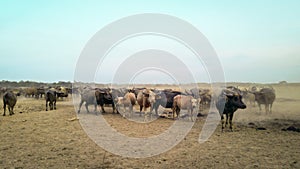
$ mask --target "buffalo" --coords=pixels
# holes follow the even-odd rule
[[[247,106],[243,103],[242,98],[241,92],[239,89],[235,88],[231,88],[227,89],[224,89],[217,99],[216,106],[218,110],[221,117],[222,123],[222,132],[227,124],[228,126],[228,120],[229,122],[229,127],[232,132],[233,128],[232,121],[234,113],[237,109],[245,109],[246,107]],[[226,115],[226,123],[224,120],[224,115]],[[225,127],[224,125],[225,122]]]
[[[83,103],[85,102],[85,106],[88,113],[89,113],[88,106],[90,105],[94,105],[94,110],[97,115],[97,103],[95,94],[95,90],[89,89],[85,89],[80,92],[81,98],[81,100],[79,104],[78,115],[80,112],[80,110]]]
[[[65,96],[67,98],[68,97],[68,93],[69,93],[68,89],[64,87],[56,87],[57,92],[56,90],[56,92],[57,98],[61,98],[62,100]]]
[[[145,87],[139,88],[135,88],[134,86],[134,88],[129,91],[133,93],[134,93],[136,98],[137,98],[139,92],[145,90],[143,89],[147,89]]]
[[[37,88],[36,95],[37,99],[38,97],[42,98],[43,96],[43,94],[44,96],[46,92],[44,87],[39,87],[41,88]]]
[[[129,109],[129,114],[131,115],[133,111],[133,106],[134,106],[136,102],[136,98],[134,93],[129,92],[127,93],[126,93],[124,97],[119,97],[115,100],[117,100],[116,105],[116,106],[119,111],[119,109],[122,105],[124,109],[123,116],[124,118],[126,113],[124,112],[126,111],[125,107],[128,107]]]
[[[96,100],[97,105],[100,105],[102,112],[105,113],[104,106],[104,104],[111,104],[113,109],[113,114],[115,111],[115,106],[111,91],[111,89],[105,88],[101,89],[97,88],[95,92]],[[116,112],[118,113],[118,109]]]
[[[262,89],[258,91],[252,92],[255,96],[255,100],[257,103],[259,107],[260,112],[261,110],[261,104],[263,104],[265,105],[265,109],[266,113],[272,113],[272,107],[273,103],[275,100],[276,96],[275,94],[275,90],[271,88],[262,88]]]
[[[14,114],[14,110],[13,112],[14,107],[16,104],[17,100],[17,97],[12,91],[8,91],[4,93],[3,98],[3,102],[4,106],[3,107],[4,111],[3,116],[5,116],[6,110],[6,105],[8,106],[9,114],[12,115]]]
[[[25,91],[24,89],[25,97],[33,97],[38,98],[38,92],[37,88],[33,87],[29,87],[31,88],[26,88]]]
[[[158,114],[158,110],[159,106],[161,106],[165,108],[170,108],[172,109],[173,107],[174,97],[178,95],[182,94],[182,93],[178,91],[167,90],[164,90],[157,92],[155,99],[155,102],[152,109],[154,109],[157,116]]]
[[[177,118],[179,118],[179,114],[181,109],[187,109],[190,114],[191,121],[193,121],[193,110],[199,106],[199,99],[195,99],[195,98],[191,96],[182,95],[178,95],[174,97],[173,108],[173,119],[175,119],[175,112],[177,116]]]
[[[52,109],[56,110],[56,91],[52,89],[48,89],[50,90],[47,90],[45,94],[46,106],[46,111],[48,111],[48,105],[49,103],[50,110],[54,110]]]
[[[147,116],[146,111],[146,109],[150,107],[150,116],[152,115],[151,111],[153,107],[155,100],[155,93],[153,92],[149,89],[142,89],[144,90],[140,90],[137,96],[137,103],[139,104],[140,108],[140,116],[143,109],[144,107],[144,111],[145,115],[144,121],[146,121]]]

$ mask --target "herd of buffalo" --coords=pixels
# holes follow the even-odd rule
[[[80,95],[80,101],[77,113],[80,113],[83,102],[87,112],[89,112],[88,105],[94,105],[94,111],[97,115],[97,106],[100,106],[102,113],[105,113],[104,105],[111,105],[114,113],[119,113],[124,116],[131,116],[133,112],[133,108],[136,103],[139,107],[140,116],[143,112],[146,121],[148,115],[152,116],[152,112],[154,112],[156,116],[159,116],[158,109],[160,107],[172,109],[173,119],[180,117],[180,110],[187,110],[190,115],[191,120],[193,121],[193,113],[195,112],[199,113],[199,107],[202,108],[209,105],[215,106],[218,110],[220,114],[222,122],[222,131],[229,123],[229,129],[232,130],[232,121],[234,113],[237,109],[245,109],[247,104],[254,107],[256,103],[261,111],[261,104],[264,104],[266,113],[272,113],[272,105],[276,97],[274,88],[267,87],[258,89],[256,87],[240,89],[237,87],[229,86],[219,90],[219,92],[213,91],[209,89],[201,89],[195,88],[183,91],[177,91],[170,89],[163,89],[163,90],[143,88],[134,88],[130,89],[124,88],[97,88],[85,87],[75,88],[59,87],[61,86],[53,88],[34,88],[34,87],[22,89],[0,89],[0,93],[3,97],[3,106],[4,110],[3,117],[6,113],[6,105],[8,108],[10,116],[14,114],[14,107],[17,102],[17,97],[21,95],[28,97],[40,98],[44,97],[46,104],[46,112],[50,106],[50,110],[56,109],[56,100],[59,98],[67,97],[72,94]],[[124,111],[120,113],[122,107]],[[151,110],[146,111],[147,107]]]

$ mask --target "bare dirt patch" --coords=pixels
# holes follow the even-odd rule
[[[206,116],[198,118],[194,126],[185,139],[172,149],[164,153],[150,158],[138,159],[124,158],[107,152],[98,146],[85,134],[78,121],[71,100],[58,101],[57,106],[57,110],[51,111],[45,111],[44,100],[28,99],[19,99],[15,111],[16,115],[10,116],[0,117],[0,168],[300,168],[300,133],[294,131],[282,130],[292,126],[299,128],[300,121],[299,86],[275,87],[276,93],[278,98],[284,98],[296,100],[297,101],[277,100],[275,101],[272,114],[265,114],[264,109],[260,113],[257,107],[249,107],[245,110],[240,110],[236,112],[234,119],[235,130],[232,132],[226,131],[222,133],[219,125],[217,129],[207,142],[200,144],[198,142],[199,133],[205,121]],[[122,133],[132,137],[145,137],[161,133],[174,122],[170,119],[159,119],[147,124],[130,122],[117,114],[107,113],[104,116],[108,123]],[[290,91],[294,91],[292,95],[287,94]],[[265,128],[263,131],[257,128]],[[208,114],[204,110],[203,114]]]

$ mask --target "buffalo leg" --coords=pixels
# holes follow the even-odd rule
[[[229,116],[228,112],[226,115],[225,126],[225,128],[228,124]]]
[[[177,118],[179,117],[179,108],[176,106],[174,106],[173,109],[173,118],[175,121],[175,113]]]
[[[129,117],[130,119],[133,113],[133,105],[131,103],[129,106]]]
[[[156,103],[152,105],[151,104],[150,110],[151,114],[154,109],[155,111],[155,115],[158,116],[158,111],[157,113],[158,107]]]
[[[4,111],[3,116],[5,116],[6,112],[6,105],[5,102],[3,107]]]
[[[180,108],[178,107],[177,106],[176,111],[177,119],[179,119],[180,113]]]
[[[11,108],[8,104],[9,115],[12,115],[11,110]]]
[[[15,114],[14,113],[14,109],[13,111],[14,107],[11,107],[11,115]]]
[[[144,110],[144,121],[148,121],[147,120],[148,113],[146,112],[146,108],[147,107],[143,106]]]
[[[115,113],[115,106],[113,102],[112,105],[113,113]]]
[[[46,111],[48,111],[48,102],[46,100]]]
[[[78,113],[79,115],[80,111],[82,105],[84,101],[82,99],[79,105]]]
[[[97,113],[97,104],[94,104],[94,112]]]
[[[190,111],[191,120],[193,123],[193,108],[191,108]]]
[[[116,105],[115,103],[114,106],[115,110],[116,108],[116,113],[119,114],[120,114],[119,110]]]
[[[86,104],[85,102],[85,108],[86,106],[87,113],[89,113],[88,106],[87,102]]]
[[[54,109],[55,111],[56,109],[56,101],[55,99],[53,103]]]
[[[231,114],[230,112],[229,116],[229,120],[230,130],[233,131],[233,126],[232,121],[233,117],[233,113]]]
[[[269,104],[265,104],[265,111],[267,115],[269,112]]]
[[[224,123],[225,123],[224,119],[224,115],[225,114],[221,115],[222,128],[222,133],[224,129]]]
[[[117,104],[115,106],[116,111],[119,112],[121,106]]]
[[[50,106],[50,110],[53,110],[53,102],[50,101],[49,106]]]
[[[144,105],[144,122],[148,120],[147,119],[148,113],[146,111],[146,107]]]
[[[143,107],[144,106],[140,105],[140,117],[141,115],[141,114]]]
[[[261,110],[261,105],[259,104],[258,104],[260,112]]]
[[[151,105],[150,108],[150,112],[152,115],[153,108],[154,110],[154,105]]]
[[[149,112],[150,120],[152,120],[152,112],[150,111],[146,113],[147,110],[146,106],[145,108],[144,106],[144,108],[145,117],[147,113],[147,116]],[[150,109],[151,109],[151,108],[150,107]]]
[[[156,106],[155,108],[155,112],[158,117],[158,110],[159,106]]]
[[[100,106],[103,114],[104,112],[105,114],[104,105],[104,104],[100,104]]]
[[[172,111],[173,109],[173,121],[175,119],[176,107],[173,107]]]
[[[127,113],[129,118],[130,117],[131,111],[131,104],[128,105],[128,106],[124,104],[123,103],[123,108],[124,112],[123,113],[125,116],[123,117],[127,117],[126,116]],[[128,111],[127,112],[126,107],[128,107]]]

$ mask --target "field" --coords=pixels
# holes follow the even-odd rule
[[[273,114],[267,114],[263,111],[259,112],[258,107],[249,106],[244,110],[238,110],[234,117],[234,131],[221,132],[220,123],[209,140],[201,144],[198,141],[199,134],[207,116],[199,117],[188,135],[177,145],[167,152],[148,158],[126,158],[107,152],[90,139],[83,130],[76,115],[71,97],[57,102],[57,110],[51,111],[45,111],[45,100],[20,97],[15,108],[15,116],[0,116],[0,168],[300,168],[300,132],[285,130],[290,126],[300,129],[300,84],[277,84],[273,86],[276,92],[276,100],[273,106]],[[128,121],[117,114],[110,113],[111,109],[107,108],[108,113],[103,115],[109,125],[123,134],[133,137],[145,137],[158,135],[170,126],[174,121],[170,119],[160,118],[150,123],[137,123]],[[207,114],[209,109],[204,109],[201,114]],[[239,86],[247,86],[250,84],[239,84]],[[165,144],[166,140],[162,140],[161,144]],[[1,101],[0,106],[4,106]]]

